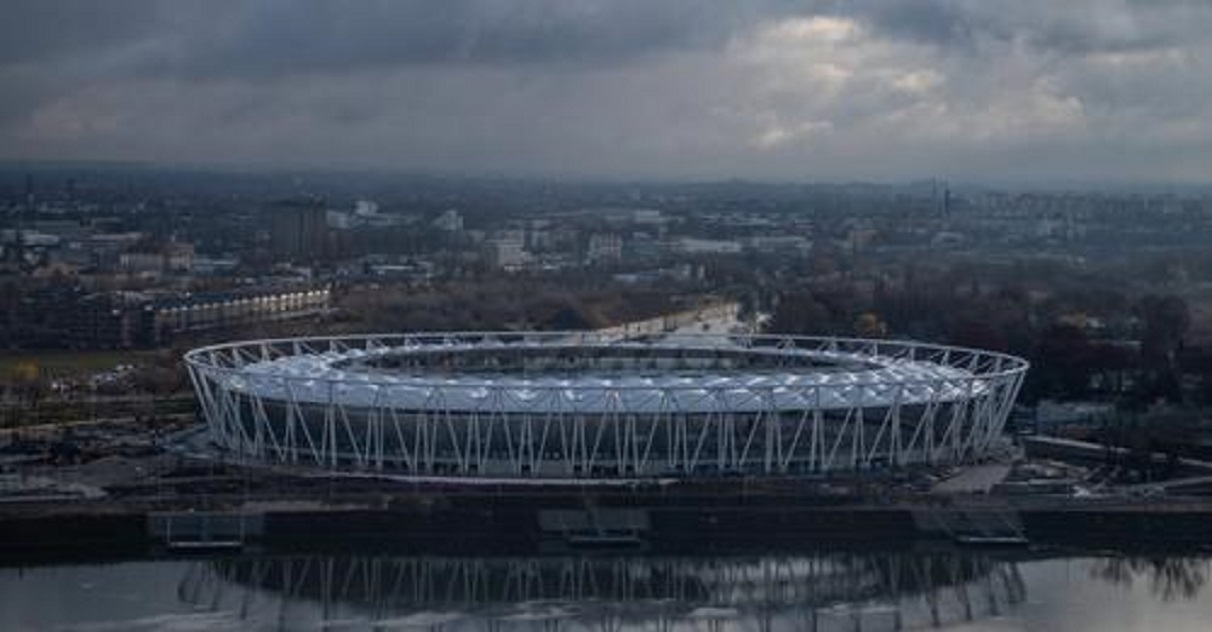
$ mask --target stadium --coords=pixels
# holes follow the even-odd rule
[[[191,350],[185,358],[213,444],[232,458],[263,464],[424,477],[609,481],[724,476],[800,476],[882,471],[970,462],[984,458],[995,448],[1028,366],[1024,360],[995,352],[901,341],[766,335],[663,334],[629,337],[603,332],[460,332],[283,339],[234,342]]]

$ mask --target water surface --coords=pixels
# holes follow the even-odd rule
[[[1060,556],[1020,550],[992,552],[896,552],[866,555],[839,551],[803,555],[670,557],[625,556],[446,557],[350,555],[242,556],[0,568],[0,630],[115,630],[431,630],[435,632],[620,632],[645,629],[654,632],[956,630],[1107,631],[1192,632],[1212,629],[1212,558],[1188,555],[1127,556],[1111,553]]]

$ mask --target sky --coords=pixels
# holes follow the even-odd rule
[[[0,160],[141,160],[166,164],[303,167],[605,178],[903,181],[939,177],[962,181],[1207,183],[1212,180],[1212,7],[1208,0],[595,0],[2,0],[0,9]]]

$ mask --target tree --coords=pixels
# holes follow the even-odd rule
[[[860,337],[867,338],[882,338],[886,336],[888,332],[887,324],[882,321],[877,314],[870,312],[865,312],[859,316],[854,325],[855,334]]]
[[[571,331],[591,329],[595,327],[580,309],[570,305],[557,310],[541,325],[545,329],[559,331]]]
[[[833,321],[829,312],[811,293],[806,292],[786,293],[780,295],[769,325],[771,331],[776,333],[797,334],[820,333],[832,330]]]
[[[997,351],[1007,351],[1009,345],[1006,337],[1001,329],[993,327],[986,318],[974,317],[960,317],[949,329],[948,342],[955,345]]]
[[[31,413],[31,417],[36,419],[40,402],[49,389],[49,384],[37,362],[33,360],[27,360],[17,364],[13,374],[13,386],[19,402]]]
[[[1032,355],[1033,370],[1028,373],[1028,382],[1031,394],[1037,397],[1057,396],[1066,399],[1080,399],[1087,395],[1090,381],[1092,352],[1092,346],[1082,329],[1071,325],[1055,324],[1043,332]]]
[[[1142,337],[1142,355],[1149,365],[1158,368],[1168,368],[1172,366],[1175,352],[1179,347],[1190,324],[1190,314],[1186,301],[1177,296],[1145,296],[1140,303],[1140,311],[1146,327]]]

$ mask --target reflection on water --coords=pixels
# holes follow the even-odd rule
[[[1165,601],[1173,601],[1179,599],[1191,599],[1198,596],[1207,583],[1210,564],[1208,558],[1196,557],[1157,556],[1147,557],[1130,557],[1112,556],[1095,560],[1091,567],[1092,577],[1125,586],[1130,586],[1139,579],[1147,581],[1152,594]]]
[[[292,621],[291,607],[303,600],[317,606],[324,620],[364,617],[369,621],[441,625],[448,631],[506,623],[512,628],[551,631],[563,629],[613,630],[621,626],[662,631],[738,624],[763,631],[786,625],[802,629],[896,629],[997,615],[1023,599],[1025,587],[1015,565],[975,556],[900,554],[867,556],[838,554],[790,558],[669,558],[551,557],[529,558],[338,557],[318,556],[260,559],[225,559],[191,565],[179,584],[182,601],[230,608],[253,595],[272,594],[279,621]]]
[[[421,629],[437,632],[552,632],[648,630],[655,632],[902,630],[954,626],[958,629],[1145,629],[1114,610],[1197,605],[1202,609],[1170,621],[1179,630],[1183,620],[1200,622],[1212,615],[1212,599],[1204,590],[1211,569],[1207,558],[1188,557],[1048,559],[1025,551],[990,553],[955,551],[926,553],[906,551],[864,555],[838,552],[791,556],[641,557],[590,556],[488,557],[422,557],[338,555],[253,556],[138,562],[101,566],[60,566],[0,570],[0,629],[145,630],[310,629],[355,630]]]

